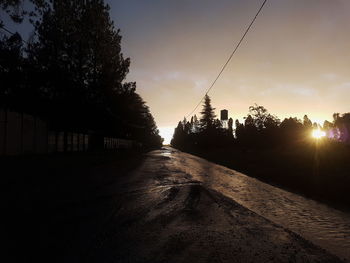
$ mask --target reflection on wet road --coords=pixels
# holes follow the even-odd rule
[[[258,214],[299,234],[307,239],[346,260],[350,261],[350,214],[342,212],[317,202],[264,183],[258,180],[219,165],[214,164],[198,157],[169,148],[164,148],[159,154],[170,159],[165,164],[165,168],[176,177],[176,174],[187,174],[192,181],[201,183],[208,187],[218,191],[234,200]]]

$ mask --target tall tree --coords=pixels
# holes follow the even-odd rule
[[[38,20],[34,23],[35,29],[35,37],[31,40],[26,52],[26,56],[22,56],[22,41],[17,34],[8,39],[2,38],[0,42],[0,74],[2,80],[13,79],[0,91],[1,99],[8,101],[11,95],[25,111],[33,111],[50,122],[51,127],[67,131],[78,130],[93,130],[104,135],[135,139],[150,147],[161,145],[161,139],[157,127],[148,107],[142,99],[136,92],[136,82],[124,82],[129,69],[130,59],[124,57],[121,51],[121,38],[120,31],[116,29],[109,16],[109,6],[105,4],[103,0],[27,0],[35,5]],[[0,0],[0,7],[11,13],[21,8],[25,0]],[[27,78],[17,85],[15,80],[24,80],[23,76],[19,74],[24,68]],[[25,10],[17,13],[22,16],[28,14]]]
[[[121,38],[120,31],[114,27],[109,15],[109,6],[105,4],[103,0],[81,0],[77,1],[65,0],[53,0],[51,4],[44,6],[40,20],[35,24],[36,36],[28,48],[28,59],[31,64],[32,77],[30,82],[32,87],[40,87],[41,97],[45,103],[42,114],[46,114],[52,125],[65,129],[91,129],[105,135],[136,139],[148,145],[155,141],[157,145],[161,144],[161,139],[152,115],[142,98],[136,93],[136,83],[124,81],[129,70],[130,60],[124,57],[121,48]]]
[[[201,111],[200,128],[203,131],[209,130],[213,128],[214,127],[214,123],[216,116],[214,112],[215,108],[214,109],[211,105],[211,101],[210,97],[206,94],[204,99],[203,110]]]
[[[29,47],[29,58],[39,71],[40,79],[40,85],[45,96],[53,101],[55,108],[50,113],[62,122],[70,121],[70,123],[76,125],[78,119],[83,126],[95,119],[96,123],[113,117],[111,113],[113,97],[117,94],[129,89],[132,90],[135,86],[122,83],[128,73],[129,59],[124,59],[121,49],[121,37],[118,30],[116,30],[109,16],[109,7],[101,0],[73,1],[67,0],[53,1],[52,5],[46,7],[40,23],[36,24],[37,41]],[[105,116],[101,120],[101,114]]]
[[[245,131],[245,127],[243,123],[242,125],[237,118],[235,121],[235,137],[239,140],[241,140],[244,136]]]

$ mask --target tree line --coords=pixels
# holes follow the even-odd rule
[[[197,155],[268,182],[319,200],[330,203],[340,208],[344,205],[348,208],[350,207],[350,178],[349,174],[350,166],[350,113],[340,114],[334,114],[332,122],[326,121],[321,125],[313,123],[306,114],[302,120],[294,117],[286,118],[282,121],[276,116],[268,112],[267,108],[255,104],[249,107],[249,112],[242,122],[230,118],[225,125],[216,117],[209,96],[206,95],[200,117],[194,116],[189,120],[180,121],[175,129],[171,143],[173,147]],[[315,130],[326,136],[321,139],[312,138],[311,134]]]
[[[333,122],[325,121],[323,126],[312,122],[305,114],[303,120],[293,117],[286,118],[282,121],[276,116],[268,112],[266,108],[256,104],[249,107],[249,112],[242,123],[237,119],[234,123],[232,117],[227,120],[227,127],[223,127],[223,123],[216,116],[214,112],[215,108],[212,107],[210,98],[207,94],[204,99],[203,108],[200,119],[195,115],[189,120],[180,121],[175,129],[171,144],[175,147],[181,149],[189,149],[199,147],[205,148],[216,147],[234,147],[257,148],[269,148],[292,144],[301,141],[310,140],[312,131],[316,129],[325,131],[327,138],[335,142],[340,142],[350,144],[350,113],[341,114],[337,113],[333,114]]]
[[[136,83],[124,81],[129,71],[130,59],[125,58],[121,50],[121,38],[120,30],[115,28],[114,24],[109,15],[109,6],[102,0],[83,0],[79,1],[61,0],[33,0],[29,1],[34,8],[26,11],[22,5],[27,1],[15,0],[0,0],[0,7],[16,22],[20,23],[27,17],[34,28],[32,36],[28,41],[24,41],[18,33],[12,35],[2,30],[0,34],[0,77],[1,81],[0,98],[1,107],[37,115],[46,120],[53,129],[84,131],[93,131],[106,136],[117,137],[136,140],[148,147],[158,147],[163,143],[152,115],[148,107],[136,90]],[[4,26],[4,22],[0,20],[0,26]]]

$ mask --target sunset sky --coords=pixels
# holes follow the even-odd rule
[[[302,117],[305,113],[314,121],[321,122],[325,119],[331,120],[334,112],[349,112],[350,78],[350,0],[269,0],[240,48],[210,94],[213,105],[218,110],[228,108],[230,117],[241,120],[247,114],[249,106],[255,103],[265,106],[270,112],[282,118],[292,116]],[[137,82],[137,89],[149,106],[163,137],[167,144],[178,121],[191,112],[216,76],[260,6],[263,0],[172,0],[108,0],[111,7],[111,17],[115,22],[116,27],[121,29],[123,53],[132,59],[128,80]]]

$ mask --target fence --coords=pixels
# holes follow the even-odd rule
[[[105,137],[91,132],[87,133],[83,133],[67,131],[54,131],[50,130],[46,122],[34,116],[7,110],[0,110],[0,155],[6,156],[9,155],[34,154],[40,154],[60,152],[74,152],[91,150],[96,149],[105,149],[109,150],[118,149],[128,149],[141,146],[140,144],[134,141],[111,137]]]
[[[47,152],[49,153],[60,152],[68,152],[87,151],[89,148],[89,137],[91,137],[91,135],[80,133],[66,132],[62,132],[50,131],[49,130],[47,139],[48,143],[48,148]]]
[[[32,153],[43,153],[47,152],[47,127],[46,123],[39,119],[33,116],[23,113],[14,112],[12,111],[0,110],[0,147],[1,155],[14,155]]]

